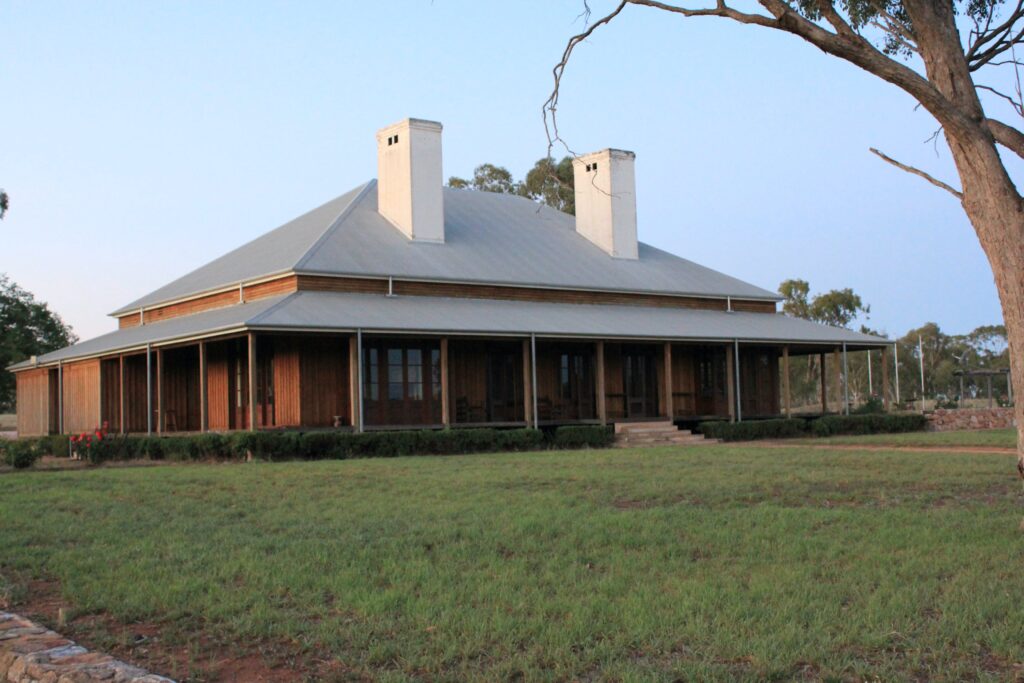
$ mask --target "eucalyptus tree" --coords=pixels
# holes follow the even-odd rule
[[[938,122],[959,176],[958,187],[872,148],[881,159],[919,177],[956,197],[971,223],[990,264],[998,291],[1009,341],[1012,374],[1015,386],[1024,386],[1024,200],[1001,157],[1002,152],[1024,158],[1024,135],[1018,116],[1024,116],[1024,100],[1019,92],[1001,92],[982,81],[982,74],[1001,68],[1017,69],[1021,66],[1014,49],[1024,41],[1024,0],[758,0],[735,7],[726,0],[664,2],[660,0],[620,0],[613,9],[570,38],[554,71],[554,88],[543,109],[550,146],[562,141],[556,117],[561,83],[574,50],[596,30],[613,22],[629,6],[641,6],[686,19],[715,19],[788,34],[896,86],[912,96]],[[980,91],[1009,102],[1016,113],[1011,123],[988,114]],[[1024,477],[1024,402],[1017,402],[1018,444],[1018,469]],[[584,11],[590,19],[589,8],[584,0]]]

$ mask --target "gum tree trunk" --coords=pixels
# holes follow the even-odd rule
[[[1024,351],[1024,202],[1007,172],[998,152],[996,142],[986,123],[985,115],[966,60],[956,26],[952,3],[929,0],[905,0],[904,5],[913,22],[920,51],[930,83],[956,108],[958,116],[953,117],[934,112],[941,123],[960,178],[962,189],[961,203],[974,228],[991,267],[999,295],[1008,338],[1012,381],[1015,387],[1024,387],[1024,366],[1019,355]],[[1024,403],[1015,401],[1018,438],[1018,469],[1024,477]]]

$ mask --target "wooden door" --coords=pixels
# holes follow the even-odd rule
[[[658,390],[656,372],[656,363],[653,353],[646,349],[633,348],[623,350],[623,383],[627,418],[654,417],[658,415]]]
[[[518,389],[520,380],[520,374],[517,353],[500,350],[495,350],[487,353],[487,420],[493,422],[512,422],[520,419],[522,402]]]

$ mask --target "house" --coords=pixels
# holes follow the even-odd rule
[[[114,432],[159,433],[280,428],[384,428],[546,425],[664,419],[683,422],[712,417],[737,420],[788,413],[788,357],[887,348],[888,340],[784,316],[776,311],[779,295],[637,241],[634,153],[607,148],[574,160],[576,218],[520,197],[443,187],[440,123],[409,118],[378,131],[378,177],[113,312],[118,330],[12,366],[17,376],[18,431],[23,435],[80,432],[105,423]]]

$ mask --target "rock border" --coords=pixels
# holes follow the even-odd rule
[[[102,653],[90,651],[55,632],[16,614],[0,611],[0,683],[176,683],[171,679],[151,673]]]

